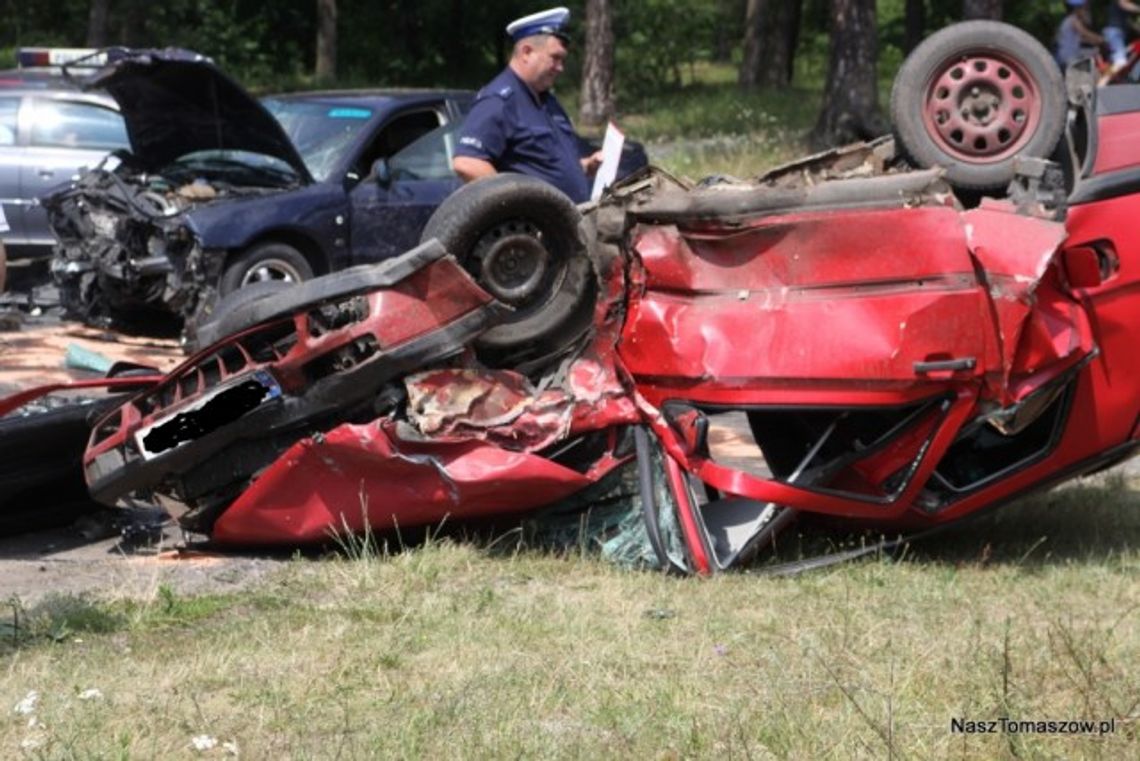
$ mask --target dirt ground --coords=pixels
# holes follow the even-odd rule
[[[62,321],[52,316],[31,316],[9,312],[2,317],[4,330],[0,330],[0,396],[16,390],[46,384],[101,377],[102,373],[83,365],[83,359],[90,363],[92,353],[112,362],[123,361],[152,366],[164,372],[176,366],[184,358],[176,340],[133,337],[87,327],[77,323]]]
[[[125,511],[108,510],[84,516],[71,526],[10,537],[0,537],[0,599],[18,598],[27,607],[50,595],[88,593],[101,596],[147,598],[163,585],[179,593],[231,590],[256,581],[281,561],[273,558],[185,551],[186,537],[158,511],[126,516]],[[104,374],[90,367],[123,360],[168,371],[184,359],[176,340],[130,337],[63,321],[52,315],[32,315],[20,310],[0,311],[0,398],[29,387],[100,377]],[[75,397],[77,392],[60,392]]]

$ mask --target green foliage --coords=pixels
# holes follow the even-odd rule
[[[505,63],[509,50],[504,28],[509,21],[534,10],[533,5],[519,0],[485,0],[477,5],[449,0],[386,0],[380,3],[361,0],[341,0],[338,5],[341,22],[339,28],[339,67],[342,81],[379,84],[475,86],[483,82]]]
[[[308,68],[307,59],[297,42],[298,34],[282,34],[283,29],[299,31],[305,27],[306,16],[299,8],[282,5],[237,2],[221,3],[204,0],[167,0],[152,6],[148,13],[145,39],[140,41],[146,46],[173,46],[183,47],[210,55],[223,70],[234,74],[252,88],[272,83],[279,77],[299,76]]]
[[[503,28],[512,19],[537,9],[532,0],[484,0],[478,4],[456,0],[338,0],[338,86],[404,85],[478,87],[506,63],[511,49]],[[108,43],[136,47],[184,47],[209,55],[237,80],[256,90],[294,89],[326,84],[313,81],[316,35],[316,3],[312,0],[280,0],[274,3],[243,0],[109,0]],[[680,89],[693,79],[695,65],[710,61],[726,63],[737,58],[743,37],[746,0],[613,0],[618,100],[642,100]],[[13,66],[18,46],[84,46],[91,0],[48,0],[25,2],[4,2],[4,22],[0,27],[0,68]],[[796,85],[813,88],[824,80],[831,43],[829,32],[830,0],[805,0],[796,66]],[[902,58],[905,0],[878,0],[881,77],[889,80]],[[1064,11],[1060,1],[1053,3],[1006,3],[1006,19],[1048,43]],[[567,0],[572,12],[571,54],[561,90],[572,90],[578,78],[584,25],[584,0]],[[928,32],[960,19],[962,0],[925,0]]]
[[[623,94],[641,95],[679,87],[684,80],[685,68],[712,57],[717,21],[722,17],[723,5],[715,0],[627,0],[618,2],[614,20],[615,39],[620,41],[616,48],[615,78]]]

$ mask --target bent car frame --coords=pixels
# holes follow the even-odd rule
[[[751,557],[801,512],[900,530],[944,524],[1061,480],[1107,467],[1134,453],[1140,436],[1140,361],[1134,348],[1140,316],[1140,245],[1132,221],[1140,209],[1140,158],[1129,138],[1140,119],[1140,87],[1121,86],[1102,96],[1079,71],[1068,80],[1070,107],[1060,164],[1018,155],[1008,196],[963,205],[939,167],[918,168],[889,140],[828,152],[747,182],[717,181],[694,186],[652,169],[615,186],[599,203],[578,209],[540,182],[508,174],[466,186],[446,201],[427,224],[424,244],[383,265],[336,274],[240,303],[201,331],[205,350],[95,423],[84,460],[86,482],[99,501],[158,500],[190,528],[225,544],[319,543],[336,530],[375,530],[508,514],[586,514],[599,495],[633,482],[630,498],[604,535],[631,534],[647,565],[703,574],[734,567]],[[727,427],[752,440],[749,454],[721,447]]]

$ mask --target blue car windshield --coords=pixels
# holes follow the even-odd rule
[[[359,130],[365,126],[373,115],[372,108],[336,105],[316,102],[267,98],[262,102],[269,111],[281,124],[286,134],[296,147],[310,173],[318,182],[329,179],[337,163]]]

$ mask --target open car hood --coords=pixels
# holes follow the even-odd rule
[[[299,154],[275,118],[250,94],[220,70],[209,58],[191,51],[172,49],[117,51],[113,61],[83,82],[86,87],[106,90],[118,103],[125,122],[133,153],[146,170],[155,171],[184,155],[203,150],[238,150],[266,155],[286,161],[306,183],[313,181]]]

